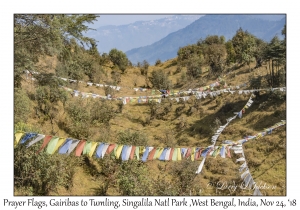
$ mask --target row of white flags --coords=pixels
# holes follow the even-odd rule
[[[222,145],[226,147],[228,147],[228,146],[233,150],[235,154],[241,154],[241,157],[236,160],[236,162],[243,162],[241,166],[239,168],[239,173],[241,174],[241,178],[243,181],[243,187],[250,189],[254,189],[254,193],[252,194],[256,196],[260,196],[262,195],[258,187],[256,187],[256,183],[253,178],[248,167],[244,153],[243,146],[243,144],[251,140],[257,139],[262,137],[268,134],[271,134],[273,130],[277,129],[277,128],[286,124],[286,120],[282,120],[282,121],[266,129],[262,132],[260,132],[253,136],[248,136],[243,139],[234,142],[229,140],[224,141]]]
[[[253,185],[254,187],[256,183],[253,178],[248,167],[245,157],[242,145],[240,144],[233,147],[232,148],[236,154],[240,154],[243,156],[235,161],[238,162],[243,162],[243,164],[238,168],[242,181],[243,179],[243,187],[245,188],[252,189]],[[262,196],[262,195],[258,187],[255,187],[253,195],[256,196]]]
[[[161,95],[145,96],[125,96],[121,97],[103,96],[98,94],[82,92],[66,87],[62,86],[62,88],[69,92],[71,92],[73,96],[77,97],[81,96],[83,98],[88,98],[88,97],[104,99],[109,100],[121,100],[125,106],[125,104],[134,103],[144,103],[155,102],[160,103],[163,99]],[[247,90],[233,91],[226,89],[224,89],[216,91],[209,91],[203,92],[197,91],[191,94],[195,94],[196,99],[206,98],[208,96],[212,97],[216,97],[224,93],[229,93],[234,94],[232,93],[244,94],[246,95],[251,94],[257,91],[279,91],[284,92],[286,91],[286,87],[279,87],[275,88],[269,88],[259,89]],[[177,102],[181,101],[185,101],[189,100],[191,96],[184,96],[182,97],[168,97],[168,99],[173,100]]]
[[[254,95],[252,94],[246,104],[241,110],[240,112],[234,113],[236,114],[232,117],[227,119],[227,123],[226,124],[219,127],[216,132],[212,137],[212,140],[211,140],[213,144],[212,146],[215,147],[216,142],[218,138],[222,132],[227,126],[230,122],[238,116],[239,116],[240,119],[242,116],[242,112],[244,112],[246,108],[249,108],[252,104],[253,102],[252,97],[254,97]],[[199,174],[201,172],[205,162],[206,158],[207,157],[204,157],[199,166],[196,172],[196,174]]]
[[[145,92],[149,90],[153,90],[154,89],[144,88],[134,88],[123,86],[123,87],[111,85],[95,83],[91,82],[87,82],[79,80],[65,78],[61,77],[56,77],[67,82],[74,83],[76,83],[78,80],[78,83],[86,84],[88,86],[105,87],[109,87],[118,91],[122,88],[132,89],[137,92],[138,91]],[[198,88],[193,89],[189,89],[189,91],[196,90],[194,91],[200,90],[204,90],[220,86],[220,82],[223,82],[224,80],[223,78],[219,77],[216,82],[212,83],[213,84],[208,85]],[[36,79],[33,76],[32,78],[32,74],[39,74],[38,72],[32,71],[24,70],[25,75],[26,73],[26,77],[27,79],[30,74],[31,79],[34,80]],[[246,83],[243,83],[245,84],[235,86],[230,88],[234,88],[238,89],[241,87],[246,86]],[[178,91],[181,92],[181,93],[186,91]]]

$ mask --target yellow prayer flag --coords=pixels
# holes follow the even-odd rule
[[[57,151],[60,146],[65,142],[66,138],[59,138],[59,139],[55,148],[53,152],[51,153],[53,154]]]
[[[192,149],[191,156],[191,160],[194,161],[196,148],[194,146]]]
[[[181,155],[181,149],[180,148],[176,148],[178,149],[177,154],[178,157],[177,158],[178,161],[182,160]]]
[[[138,161],[139,159],[139,153],[140,149],[139,151],[139,146],[136,146],[135,153],[135,154],[137,158]]]
[[[160,148],[159,152],[157,154],[157,158],[159,158],[163,152],[164,148]]]
[[[95,150],[98,144],[98,142],[92,142],[92,145],[90,151],[88,155],[90,157],[92,157]]]
[[[140,146],[139,153],[141,156],[145,151],[145,147],[144,146]]]
[[[24,132],[20,132],[15,134],[15,138],[16,144],[18,144],[21,138],[24,134]]]
[[[118,160],[122,151],[123,145],[119,145],[119,146],[116,151],[116,157]]]

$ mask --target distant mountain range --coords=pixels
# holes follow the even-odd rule
[[[189,44],[195,44],[200,38],[205,39],[206,36],[211,35],[223,35],[227,40],[231,39],[239,28],[246,30],[257,37],[269,42],[276,34],[282,39],[281,31],[286,23],[286,15],[245,15],[233,14],[231,15],[206,15],[196,20],[192,23],[184,28],[169,34],[160,40],[150,45],[129,50],[126,53],[129,59],[132,63],[136,63],[139,61],[147,60],[151,65],[158,59],[164,61],[177,56],[178,49]]]
[[[185,27],[196,20],[204,15],[175,15],[170,17],[156,20],[146,21],[138,21],[131,24],[125,25],[115,26],[113,25],[103,26],[97,29],[96,31],[94,30],[89,31],[86,35],[98,41],[98,51],[102,53],[104,52],[108,53],[112,48],[116,48],[124,52],[134,48],[149,45],[161,39],[169,34]]]

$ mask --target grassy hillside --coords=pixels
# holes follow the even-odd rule
[[[232,152],[232,158],[225,158],[208,156],[201,173],[197,175],[195,173],[202,159],[193,162],[189,160],[175,161],[163,161],[155,160],[144,163],[136,161],[122,162],[106,156],[103,160],[95,157],[75,157],[73,153],[70,158],[73,165],[65,166],[75,169],[67,186],[61,185],[55,190],[51,189],[48,195],[125,195],[142,195],[138,188],[150,183],[149,188],[142,193],[149,195],[253,195],[253,190],[237,188],[232,190],[225,184],[239,186],[242,182],[238,170],[241,164],[235,162],[239,155]],[[121,101],[109,101],[109,106],[114,110],[115,116],[106,124],[88,124],[86,128],[88,135],[85,139],[101,142],[117,143],[120,132],[136,132],[147,137],[147,145],[157,147],[205,147],[211,145],[211,138],[219,126],[225,124],[227,119],[243,108],[249,99],[250,94],[225,93],[213,98],[209,97],[197,99],[192,95],[187,102],[164,99],[161,104],[153,105],[149,104],[129,103],[123,106]],[[258,185],[268,185],[272,188],[262,187],[260,190],[263,195],[286,195],[286,128],[283,126],[269,134],[259,139],[251,140],[243,145],[248,166],[253,178]],[[286,107],[285,94],[266,91],[260,91],[260,95],[253,98],[253,105],[246,110],[241,119],[237,118],[230,123],[221,134],[216,143],[217,147],[225,140],[237,141],[249,135],[254,135],[282,120],[286,120]],[[23,92],[30,98],[31,106],[25,129],[33,130],[46,135],[55,135],[61,137],[74,137],[69,126],[73,126],[68,109],[73,104],[82,103],[82,108],[90,106],[94,101],[99,99],[86,98],[79,102],[79,97],[72,97],[69,91],[65,104],[59,103],[55,105],[56,113],[52,121],[43,118],[36,112],[36,87],[33,80],[25,79],[22,83]],[[216,81],[217,77],[209,76],[205,69],[200,79],[186,81],[182,80],[186,67],[178,70],[176,57],[156,66],[150,66],[147,75],[150,76],[152,71],[163,69],[167,74],[172,82],[174,89],[185,90],[211,84]],[[138,87],[147,87],[147,76],[142,75],[138,67],[129,67],[121,76],[120,91],[115,92],[115,97],[132,96],[151,96],[151,91],[142,92],[132,89]],[[248,82],[252,78],[266,75],[269,70],[267,65],[250,71],[248,66],[238,67],[223,75],[227,86],[236,86]],[[88,86],[84,83],[75,84],[65,83],[66,87],[84,92],[106,95],[103,87]],[[35,189],[25,187],[15,187],[15,195],[26,195],[35,194]],[[111,80],[113,68],[104,67],[103,83]],[[56,58],[49,59],[52,66],[46,71],[55,73]],[[24,152],[35,152],[43,142],[39,142],[36,148],[27,148]],[[54,154],[50,158],[65,159],[64,155]],[[240,89],[253,89],[249,83]],[[158,114],[151,118],[151,110]],[[88,82],[88,76],[82,80]],[[216,90],[225,88],[220,86]],[[130,192],[123,189],[132,189]],[[18,129],[22,128],[19,123]],[[136,183],[142,185],[137,187]],[[254,63],[249,66],[254,67]]]

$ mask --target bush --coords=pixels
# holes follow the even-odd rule
[[[197,170],[198,162],[191,161],[186,159],[171,165],[171,174],[174,178],[174,182],[173,186],[178,190],[177,195],[181,196],[188,195],[189,195],[190,190],[194,188],[194,180],[197,175],[195,172]]]
[[[91,119],[93,124],[103,124],[106,126],[110,125],[109,124],[109,121],[115,117],[116,116],[116,112],[111,101],[105,100],[100,100],[102,101],[96,100],[94,100],[91,106]]]
[[[192,57],[188,59],[187,64],[187,75],[191,78],[197,78],[202,74],[202,70],[201,66],[203,65],[203,61],[202,57],[195,55],[193,56]]]
[[[129,62],[128,63],[128,59],[125,53],[114,48],[115,49],[110,50],[109,55],[110,60],[111,60],[116,67],[117,65],[119,69],[124,73],[127,67]]]
[[[157,66],[161,64],[162,63],[160,59],[157,59],[155,63],[155,66]]]
[[[20,89],[15,89],[14,100],[14,123],[23,122],[27,122],[27,120],[31,112],[32,103],[27,94],[24,90]]]
[[[153,88],[162,89],[170,90],[172,87],[172,82],[173,81],[169,80],[168,76],[164,71],[160,69],[152,72],[152,78],[151,76],[150,80],[153,86]]]
[[[118,133],[118,139],[117,143],[119,144],[128,145],[145,146],[146,146],[148,141],[148,137],[143,133],[139,132],[131,132],[130,130],[126,130]]]
[[[162,103],[157,103],[152,101],[148,103],[150,108],[150,120],[155,119],[164,119],[164,118],[172,109],[172,102],[169,100],[163,100]]]
[[[84,99],[80,98],[78,98],[78,99],[74,101],[69,103],[66,109],[68,116],[66,124],[66,128],[68,133],[74,137],[80,139],[84,138],[88,138],[91,134],[91,130],[90,129],[91,125],[90,104],[85,101]]]
[[[141,65],[140,70],[142,75],[147,75],[148,69],[150,65],[145,59]]]
[[[57,187],[62,186],[68,189],[72,186],[72,180],[75,173],[75,167],[80,163],[81,159],[69,156],[68,157],[61,155],[56,154],[54,155],[50,155],[44,152],[36,154],[42,143],[43,142],[39,142],[26,149],[25,144],[19,144],[15,147],[14,152],[14,187],[25,189],[24,195],[49,195],[50,191],[55,191]],[[15,130],[22,130],[26,132],[34,132],[39,133],[39,130],[25,124],[18,123],[15,127]]]
[[[122,196],[146,196],[150,194],[150,181],[148,178],[149,170],[146,166],[146,165],[139,161],[134,160],[130,160],[132,161],[123,162],[120,167],[117,177],[118,181],[119,189],[121,192]]]
[[[118,72],[112,71],[111,73],[111,77],[113,81],[114,85],[116,85],[120,83],[121,81],[121,74]]]
[[[105,95],[108,96],[109,95],[114,96],[116,91],[116,90],[110,87],[111,86],[106,86],[105,88],[104,86]]]

